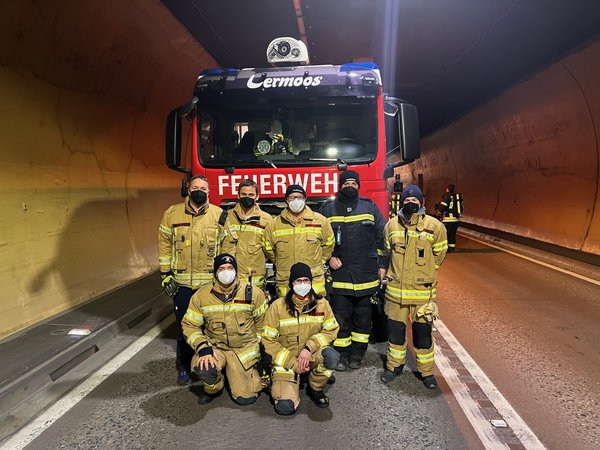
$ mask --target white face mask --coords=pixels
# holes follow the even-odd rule
[[[302,284],[293,285],[293,289],[296,294],[302,297],[305,297],[311,290],[313,285],[309,284],[301,283]]]
[[[288,205],[291,211],[295,213],[299,213],[300,212],[304,209],[305,205],[305,201],[301,199],[294,199]]]
[[[234,270],[227,269],[217,273],[217,277],[220,282],[225,285],[228,285],[232,283],[235,279],[236,275],[236,271]]]

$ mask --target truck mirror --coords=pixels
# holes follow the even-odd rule
[[[406,103],[401,103],[400,106],[398,119],[401,132],[400,138],[402,143],[401,147],[402,151],[402,159],[405,161],[414,161],[420,157],[420,142],[418,116],[417,109],[414,105]]]
[[[383,178],[387,180],[389,178],[393,177],[394,175],[394,169],[391,165],[387,165],[383,173]]]
[[[181,163],[181,142],[182,128],[181,117],[179,114],[179,107],[168,114],[166,125],[166,138],[165,142],[166,160],[167,166],[172,169],[178,169]]]

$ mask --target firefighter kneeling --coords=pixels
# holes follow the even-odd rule
[[[283,415],[291,415],[295,413],[300,403],[299,391],[300,375],[310,372],[306,389],[306,393],[319,408],[329,407],[329,400],[323,391],[339,360],[340,354],[329,345],[336,338],[339,326],[327,301],[315,293],[312,286],[313,275],[309,267],[303,263],[296,263],[290,268],[289,288],[285,296],[277,299],[270,305],[265,318],[262,339],[266,352],[273,358],[272,386],[271,393],[276,413]]]
[[[261,380],[256,366],[260,357],[259,342],[259,335],[267,308],[266,296],[260,289],[240,280],[237,275],[237,264],[235,258],[228,254],[221,254],[214,259],[214,280],[197,291],[192,298],[188,309],[181,324],[189,345],[197,351],[192,361],[192,369],[204,383],[204,395],[199,398],[200,405],[208,403],[221,393],[224,386],[223,372],[225,369],[233,400],[239,405],[254,404],[262,388]]]

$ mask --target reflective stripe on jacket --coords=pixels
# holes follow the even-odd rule
[[[173,273],[174,279],[180,284],[195,289],[212,280],[213,262],[214,258],[218,253],[219,218],[222,212],[221,208],[210,204],[195,213],[188,203],[190,198],[186,198],[186,202],[173,205],[167,209],[159,227],[159,263],[161,273]]]
[[[264,321],[262,335],[262,342],[267,353],[271,355],[275,366],[290,370],[294,370],[297,358],[305,346],[313,353],[329,345],[337,336],[339,327],[328,301],[323,298],[312,301],[302,309],[296,308],[297,316],[292,316],[287,309],[284,298],[280,297],[271,304],[268,310]]]
[[[250,303],[246,302],[246,287],[248,283],[240,281],[237,289],[224,301],[216,295],[213,290],[215,283],[214,281],[199,289],[192,297],[186,313],[182,321],[182,330],[190,347],[196,351],[206,347],[213,347],[225,350],[232,350],[238,357],[243,366],[247,369],[256,363],[260,355],[259,348],[260,335],[267,306],[266,298],[262,290],[254,286],[252,288],[252,298]]]
[[[387,261],[383,236],[385,221],[377,206],[370,200],[360,196],[355,203],[345,204],[336,199],[328,202],[323,205],[321,212],[331,224],[334,233],[335,241],[333,256],[339,258],[342,263],[342,267],[336,270],[331,270],[333,281],[333,292],[337,294],[355,296],[362,296],[369,295],[377,290],[379,285],[378,267],[387,267]],[[381,258],[380,265],[377,261]]]
[[[236,258],[238,270],[238,275],[242,281],[248,281],[248,277],[252,272],[252,284],[259,286],[263,286],[266,270],[266,259],[263,246],[265,227],[274,220],[269,214],[261,210],[257,205],[252,212],[252,215],[246,219],[241,219],[242,213],[241,208],[238,204],[228,213],[223,232],[220,239],[221,245],[221,252],[229,253]]]
[[[436,219],[422,213],[413,215],[410,223],[406,225],[400,216],[393,218],[386,224],[384,233],[386,250],[390,253],[389,267],[386,276],[389,280],[386,291],[386,300],[401,304],[420,304],[436,298],[437,270],[444,260],[448,247],[445,227]]]
[[[276,265],[276,278],[279,286],[287,287],[291,265],[301,261],[310,267],[314,278],[324,274],[323,265],[331,256],[334,248],[334,236],[331,226],[325,217],[306,206],[302,216],[296,219],[287,208],[273,221],[266,227],[264,245],[266,254]]]

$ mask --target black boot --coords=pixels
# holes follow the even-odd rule
[[[336,371],[346,371],[348,366],[348,358],[342,356],[339,361],[335,368]]]
[[[317,407],[322,408],[329,408],[329,398],[325,395],[323,391],[316,391],[308,384],[306,388],[306,393],[310,399],[314,402]]]
[[[438,388],[438,385],[436,380],[434,376],[430,375],[422,378],[422,381],[426,388],[430,389],[434,389]]]
[[[392,371],[391,371],[386,368],[385,368],[383,373],[381,377],[381,381],[387,384],[388,383],[392,381],[402,373],[404,367],[404,363],[402,365],[396,368]]]
[[[362,365],[362,358],[358,357],[351,357],[349,363],[349,368],[352,369],[359,369]]]
[[[211,394],[204,392],[199,396],[198,400],[198,404],[202,405],[206,405],[213,401],[216,398],[221,395],[222,391],[220,391],[214,394]]]

